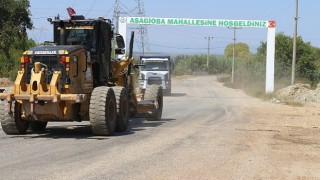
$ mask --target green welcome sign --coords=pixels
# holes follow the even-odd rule
[[[126,19],[122,19],[122,21],[124,21],[128,24],[135,24],[156,25],[168,25],[189,26],[204,26],[225,27],[238,27],[267,28],[271,28],[275,27],[275,23],[274,21],[254,20],[232,20],[210,19],[195,19],[173,18],[166,18],[146,17],[127,17]]]
[[[119,17],[119,25],[118,29],[119,33],[123,35],[123,36],[126,41],[127,29],[127,24],[136,25],[156,25],[179,26],[188,26],[211,27],[226,27],[257,28],[264,28],[268,29],[267,36],[267,45],[266,66],[266,84],[265,88],[267,93],[270,93],[274,91],[274,68],[275,46],[275,36],[276,22],[272,20],[269,21],[265,20],[237,20],[215,19],[201,19],[179,18],[171,18],[149,17]]]

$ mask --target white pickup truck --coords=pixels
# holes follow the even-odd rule
[[[171,93],[171,81],[172,71],[174,67],[174,66],[170,58],[170,56],[140,56],[140,62],[142,65],[140,70],[139,81],[139,85],[141,90],[143,91],[146,89],[148,85],[150,85],[154,84],[162,86],[164,94],[166,95],[170,95]]]

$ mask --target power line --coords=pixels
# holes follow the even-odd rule
[[[94,1],[88,11],[86,15],[87,17],[91,11],[96,3],[97,1],[98,0],[94,0]]]
[[[129,13],[130,11],[131,15],[138,14],[136,13],[132,10],[130,9],[124,4],[120,1],[119,2],[123,8],[124,7],[127,11],[124,13]]]
[[[112,5],[104,16],[105,17],[107,17],[114,7]]]
[[[77,2],[77,0],[74,0],[73,4],[72,2],[72,7],[74,7]]]
[[[121,2],[121,0],[115,0],[114,10],[114,14],[113,18],[115,23],[115,30],[118,34],[119,32],[119,22],[118,24],[119,18],[122,15],[128,14],[126,15],[141,17],[145,17],[145,13],[144,4],[143,0],[135,0],[135,1],[137,4],[138,5],[131,9]],[[146,52],[144,51],[149,51],[148,34],[147,26],[145,25],[138,25],[138,27],[132,29],[138,30],[137,31],[135,39],[139,48],[141,53],[143,54]]]
[[[185,50],[192,49],[196,50],[196,49],[200,50],[203,49],[204,50],[208,48],[205,47],[201,48],[187,47],[183,47],[169,46],[166,45],[152,44],[151,43],[148,45],[153,46],[166,48],[177,49],[184,49]]]
[[[149,43],[150,46],[161,47],[166,48],[177,49],[192,50],[190,49],[197,50],[205,50],[209,48],[205,47],[186,47],[170,46],[157,44]],[[210,47],[210,50],[220,49],[224,49],[226,47]]]

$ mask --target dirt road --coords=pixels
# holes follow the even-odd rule
[[[129,132],[110,137],[92,136],[88,123],[51,123],[45,132],[38,134],[29,134],[22,136],[13,136],[5,135],[0,129],[0,179],[149,179],[312,179],[320,179],[320,113],[319,109],[308,107],[294,107],[266,102],[247,96],[240,90],[231,89],[224,87],[213,76],[177,77],[173,83],[172,95],[164,98],[164,109],[163,120],[156,122],[148,122],[143,119],[131,119]]]

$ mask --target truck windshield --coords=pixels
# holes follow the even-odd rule
[[[143,71],[167,71],[168,69],[168,62],[166,61],[145,61],[142,63],[146,66],[142,66],[141,69]]]

